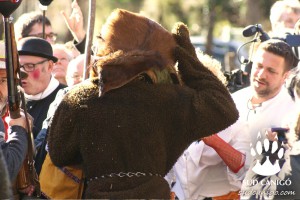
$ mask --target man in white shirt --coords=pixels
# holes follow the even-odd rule
[[[257,136],[258,132],[273,127],[281,127],[286,119],[294,113],[295,109],[295,104],[288,92],[285,86],[285,82],[290,73],[290,70],[296,66],[298,62],[294,55],[290,46],[286,43],[280,40],[271,39],[264,42],[259,46],[253,59],[253,63],[251,75],[251,86],[238,91],[232,95],[238,110],[239,110],[240,120],[247,122],[250,129],[251,141],[254,145],[257,141]],[[266,135],[262,134],[262,138],[264,139]]]
[[[237,197],[237,193],[233,193],[240,189],[242,180],[248,168],[249,164],[248,160],[243,160],[237,173],[232,172],[219,155],[213,148],[207,145],[202,141],[192,143],[178,160],[168,178],[170,182],[176,181],[171,191],[173,191],[179,199],[204,199],[208,197],[214,197],[226,195],[228,194],[227,198],[232,198]],[[246,134],[243,134],[246,125],[241,122],[236,122],[236,123],[218,134],[218,136],[235,149],[243,154],[245,159],[249,159],[249,139]]]
[[[209,146],[205,145],[203,141],[191,144],[174,166],[173,171],[169,175],[174,175],[175,184],[172,189],[179,199],[203,199],[211,197],[217,197],[226,195],[231,195],[232,192],[240,190],[244,176],[252,159],[249,155],[250,147],[250,143],[256,144],[258,132],[271,127],[281,127],[285,117],[290,115],[295,109],[295,105],[284,86],[285,81],[289,74],[290,69],[298,65],[290,46],[281,40],[270,39],[260,44],[253,60],[253,66],[250,80],[252,85],[233,94],[233,98],[239,111],[240,117],[238,121],[230,127],[217,135],[236,150],[245,156],[242,164],[237,172],[233,173],[227,166],[225,158],[221,159],[220,153]],[[263,139],[266,136],[262,135]]]

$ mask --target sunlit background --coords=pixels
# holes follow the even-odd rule
[[[243,43],[252,39],[242,37],[242,29],[251,24],[262,24],[263,30],[267,32],[270,30],[269,14],[271,6],[276,0],[177,0],[96,0],[96,13],[94,35],[93,40],[101,30],[101,26],[112,11],[117,8],[122,8],[134,12],[139,12],[158,22],[167,29],[171,30],[175,22],[181,21],[188,25],[194,45],[220,61],[223,67],[223,71],[231,71],[240,67],[239,57],[247,56],[248,48],[243,48],[240,54],[236,54],[238,49]],[[71,34],[67,28],[60,11],[64,10],[70,14],[72,0],[53,0],[45,12],[46,16],[50,19],[53,29],[58,35],[57,43],[64,43],[73,39]],[[23,0],[21,4],[18,8],[12,15],[15,21],[22,13],[39,10],[42,11],[39,0]],[[87,27],[89,18],[89,0],[77,0],[83,12],[85,27]],[[0,40],[3,40],[3,22],[1,19],[0,34]]]
[[[177,21],[182,21],[188,24],[191,34],[205,36],[209,34],[224,40],[241,39],[241,28],[250,24],[261,23],[266,31],[270,28],[269,18],[268,18],[270,7],[276,0],[263,0],[265,1],[256,0],[170,0],[96,0],[97,4],[96,12],[95,35],[99,32],[101,25],[112,10],[116,8],[122,8],[137,12],[141,12],[160,23],[166,28],[170,30],[173,24]],[[54,0],[47,8],[46,15],[51,21],[54,29],[59,35],[58,40],[62,42],[72,39],[60,13],[61,9],[71,13],[71,0]],[[12,14],[15,19],[23,13],[35,10],[41,10],[39,4],[39,0],[23,0],[19,8]],[[88,14],[88,0],[77,0],[82,9],[85,20],[87,26]],[[0,30],[0,39],[3,39],[3,28],[1,25]]]

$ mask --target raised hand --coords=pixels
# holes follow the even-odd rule
[[[197,57],[194,46],[193,45],[190,40],[190,38],[189,31],[187,26],[181,22],[177,22],[173,28],[172,32],[173,36],[174,37],[176,41],[179,46],[187,51],[191,56],[195,58]]]
[[[85,37],[86,33],[84,29],[83,19],[83,15],[81,9],[78,4],[76,0],[74,0],[71,5],[72,9],[70,16],[64,11],[61,11],[61,15],[62,14],[66,24],[68,28],[71,32],[74,38],[77,42],[81,42]]]

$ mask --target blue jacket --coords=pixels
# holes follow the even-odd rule
[[[3,155],[7,165],[8,173],[9,171],[10,180],[14,180],[16,178],[19,171],[21,167],[27,153],[28,146],[28,142],[26,130],[22,127],[18,126],[15,126],[9,127],[8,132],[8,137],[7,141],[4,141],[4,125],[2,120],[0,120],[0,146],[2,150]]]

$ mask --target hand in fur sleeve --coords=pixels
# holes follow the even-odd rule
[[[191,54],[191,58],[192,57],[197,60],[197,58],[194,46],[193,45],[190,40],[189,32],[188,27],[184,24],[180,22],[179,22],[175,24],[172,31],[174,37],[178,45],[182,48],[187,51],[187,53]]]
[[[193,90],[194,95],[193,102],[194,107],[200,114],[201,118],[197,119],[200,121],[204,119],[212,124],[204,126],[200,129],[194,129],[197,130],[201,130],[202,133],[208,132],[212,134],[220,131],[232,124],[238,119],[238,112],[229,92],[223,83],[217,78],[213,72],[216,66],[214,66],[214,59],[209,56],[203,56],[199,61],[195,49],[190,40],[189,33],[187,26],[182,23],[177,23],[173,29],[172,33],[178,45],[174,51],[174,55],[178,63],[178,69],[182,80],[185,85]],[[207,115],[203,114],[207,112]]]
[[[175,57],[178,61],[178,69],[182,79],[186,85],[192,88],[197,88],[199,83],[199,79],[206,79],[206,81],[213,80],[215,85],[223,89],[227,89],[221,82],[209,69],[211,69],[215,66],[205,66],[204,63],[207,65],[213,65],[214,62],[212,58],[208,56],[202,58],[207,60],[201,62],[198,58],[194,47],[190,40],[189,31],[186,25],[180,22],[176,23],[172,31],[174,37],[178,45],[175,49],[174,53]]]

